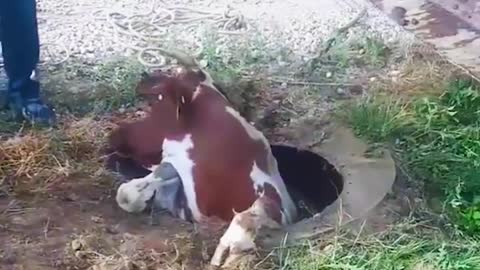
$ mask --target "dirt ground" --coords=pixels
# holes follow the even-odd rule
[[[42,43],[42,80],[50,87],[73,91],[91,91],[92,79],[73,68],[74,64],[95,70],[95,65],[112,56],[122,55],[138,57],[148,67],[158,67],[163,60],[159,53],[142,55],[144,47],[181,47],[193,53],[202,48],[203,33],[206,23],[199,23],[192,27],[190,20],[208,13],[207,21],[226,31],[244,31],[245,23],[250,24],[248,38],[263,37],[261,48],[273,56],[272,64],[261,67],[267,70],[271,80],[261,85],[259,92],[243,101],[257,104],[248,113],[250,120],[258,124],[271,141],[307,148],[320,142],[324,135],[322,126],[329,122],[328,112],[332,110],[338,100],[362,95],[375,72],[384,74],[388,71],[362,69],[339,74],[340,85],[330,80],[329,70],[322,69],[314,76],[325,76],[327,84],[313,87],[309,84],[302,84],[298,77],[295,83],[286,78],[301,64],[310,61],[326,39],[338,30],[338,25],[345,25],[360,12],[363,1],[325,1],[322,6],[309,1],[196,1],[194,6],[191,1],[71,1],[39,0],[39,18]],[[49,184],[43,192],[17,192],[18,186],[10,185],[15,181],[7,177],[0,179],[0,269],[48,270],[53,269],[90,269],[94,270],[133,269],[203,269],[209,258],[218,233],[218,227],[200,228],[169,217],[165,212],[152,219],[147,215],[131,215],[117,208],[113,197],[118,179],[109,174],[90,172],[83,174],[70,174]],[[370,8],[357,31],[378,32],[388,44],[397,44],[400,39],[408,44],[412,38],[375,10]],[[139,14],[146,26],[165,19],[160,8],[152,13],[152,6],[175,10],[180,23],[168,27],[166,36],[160,35],[163,30],[149,29],[145,34],[136,17],[124,17]],[[408,205],[404,185],[399,196],[394,196],[378,214],[374,226],[382,227],[391,222],[389,218],[390,212],[403,212]],[[221,37],[217,50],[228,51],[229,45],[238,41],[238,33],[227,33],[228,38]],[[237,14],[233,23],[223,17],[228,3],[245,18]],[[290,54],[283,60],[281,53],[271,51],[280,44],[290,49]],[[271,268],[270,261],[257,261],[247,269]],[[106,117],[111,122],[112,113],[105,115],[98,115],[94,122],[101,125]],[[81,119],[64,117],[62,126],[70,123]],[[100,142],[91,145],[98,148],[104,138],[88,138]],[[99,154],[98,149],[89,149],[90,153]],[[13,134],[2,134],[2,141]],[[59,160],[63,167],[68,167],[65,160]],[[121,115],[134,110],[119,111]],[[25,179],[35,179],[35,174]],[[307,14],[315,18],[307,20]],[[210,12],[201,13],[202,8]],[[51,172],[61,175],[58,170]],[[205,62],[212,61],[204,57]]]

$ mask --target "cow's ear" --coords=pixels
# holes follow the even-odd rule
[[[157,86],[162,83],[168,78],[167,74],[160,70],[157,70],[150,74],[146,72],[141,74],[141,78],[137,85],[135,90],[138,95],[147,99],[148,100],[152,99],[156,99],[159,93],[159,88]]]

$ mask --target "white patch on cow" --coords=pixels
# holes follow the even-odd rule
[[[250,175],[253,182],[254,187],[256,194],[261,194],[258,190],[259,187],[263,187],[265,183],[272,185],[279,193],[281,199],[282,207],[282,223],[284,224],[291,223],[296,218],[297,212],[296,207],[287,190],[283,180],[279,174],[278,169],[271,175],[269,175],[264,172],[257,166],[256,162],[254,162]],[[276,160],[274,160],[276,169]]]
[[[201,92],[202,87],[200,85],[198,86],[197,86],[194,92],[192,97],[192,101],[196,99],[199,95]]]
[[[169,162],[175,169],[181,178],[188,206],[192,212],[193,219],[198,221],[202,217],[196,200],[195,185],[193,177],[193,168],[195,164],[189,156],[189,150],[194,147],[191,134],[186,134],[184,138],[181,141],[165,139],[162,148],[162,162]]]

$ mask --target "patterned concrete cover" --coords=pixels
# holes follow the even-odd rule
[[[370,0],[377,7],[387,14],[398,23],[435,47],[440,54],[446,56],[449,60],[470,70],[477,78],[480,77],[480,0]]]

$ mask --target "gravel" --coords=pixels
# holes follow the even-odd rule
[[[227,44],[246,37],[251,38],[262,37],[266,42],[266,48],[285,47],[304,60],[314,55],[326,39],[332,36],[340,27],[344,26],[361,11],[365,5],[367,13],[350,31],[359,35],[371,34],[378,35],[388,44],[407,47],[414,39],[412,34],[402,29],[377,9],[369,2],[362,0],[272,0],[268,1],[244,0],[195,1],[179,0],[152,1],[140,0],[84,0],[80,1],[70,0],[38,0],[40,34],[42,46],[42,62],[50,65],[74,58],[89,62],[101,61],[107,57],[117,55],[127,56],[139,53],[135,47],[157,46],[184,47],[193,50],[198,50],[206,28],[213,27],[203,20],[188,24],[166,26],[167,35],[160,41],[143,41],[137,37],[130,35],[115,34],[115,28],[108,19],[109,15],[118,12],[128,16],[146,14],[154,8],[173,7],[187,7],[197,10],[206,10],[220,15],[229,8],[245,17],[251,27],[247,35],[223,35],[219,42]],[[135,17],[135,21],[150,21],[153,16]],[[121,19],[112,20],[123,23]]]

